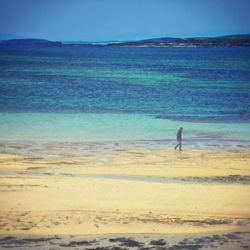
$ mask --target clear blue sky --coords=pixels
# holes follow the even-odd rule
[[[204,36],[216,36],[221,35],[250,33],[250,0],[0,0],[0,34],[15,34],[23,37],[42,38],[53,40],[66,40],[71,41],[75,40],[90,41],[140,39],[158,37],[181,37]]]

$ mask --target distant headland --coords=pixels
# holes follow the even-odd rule
[[[214,37],[203,37],[181,38],[175,38],[169,37],[146,39],[142,40],[130,41],[121,42],[121,41],[114,42],[114,41],[108,42],[110,41],[104,42],[73,42],[51,41],[43,39],[18,39],[0,40],[0,45],[27,45],[60,46],[97,46],[120,47],[180,47],[178,48],[187,47],[229,47],[250,46],[250,34],[244,34],[242,35],[234,35]]]

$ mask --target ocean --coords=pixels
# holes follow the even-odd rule
[[[131,141],[152,141],[157,142],[171,141],[175,142],[176,133],[179,127],[184,127],[183,139],[190,144],[198,141],[205,144],[209,142],[236,144],[240,146],[250,146],[250,48],[132,48],[110,47],[50,46],[20,46],[0,45],[0,135],[1,141],[51,141],[82,142]]]

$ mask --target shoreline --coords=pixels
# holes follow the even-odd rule
[[[80,147],[97,145],[105,147],[106,146],[112,146],[117,147],[119,146],[125,148],[130,146],[155,147],[164,147],[168,149],[172,148],[177,144],[177,140],[174,138],[166,139],[145,139],[129,140],[131,139],[123,140],[94,140],[90,141],[80,140],[42,140],[14,140],[0,139],[0,148],[12,147],[17,149],[21,149],[21,146],[41,146],[52,145],[60,147],[60,146],[76,146]],[[210,135],[202,136],[183,138],[183,148],[189,150],[199,149],[203,150],[207,149],[208,150],[218,149],[223,150],[229,150],[233,149],[237,150],[246,149],[250,149],[250,140],[248,139],[221,138],[216,136]]]

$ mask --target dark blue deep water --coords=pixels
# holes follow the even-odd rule
[[[100,113],[133,113],[151,115],[162,118],[181,119],[195,121],[243,121],[250,120],[250,48],[122,48],[100,47],[75,47],[65,46],[61,47],[17,46],[2,46],[0,48],[0,112],[77,112]]]

